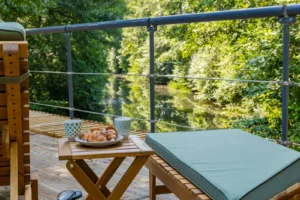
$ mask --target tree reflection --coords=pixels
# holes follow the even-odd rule
[[[192,127],[199,129],[206,129],[225,128],[229,126],[228,116],[225,115],[222,108],[210,102],[202,102],[196,99],[193,93],[185,91],[171,89],[166,86],[161,86],[157,85],[155,93],[155,119],[158,121],[156,130],[160,132],[179,131],[191,130],[189,128],[174,126],[162,123],[167,123]],[[143,120],[133,120],[132,125],[133,129],[150,131],[150,126],[148,121],[150,117],[149,88],[149,79],[144,77],[140,78],[132,77],[122,78],[110,77],[106,87],[106,100],[104,101],[107,105],[105,111],[106,113],[140,119],[145,119]],[[111,118],[107,118],[108,122],[113,123]]]

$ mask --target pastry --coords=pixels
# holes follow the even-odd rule
[[[115,130],[112,129],[108,129],[106,134],[108,135],[105,137],[109,138],[107,139],[110,140],[112,139],[117,140],[118,137]]]
[[[110,126],[106,128],[108,129],[107,130],[111,133],[112,133],[116,135],[116,137],[118,137],[118,133],[116,129],[114,127]]]
[[[110,126],[106,128],[102,128],[94,127],[89,130],[91,131],[82,131],[79,135],[79,137],[83,140],[90,142],[101,142],[106,141],[117,140],[118,136],[118,132],[117,131],[114,127]]]
[[[91,132],[98,131],[100,131],[100,128],[96,127],[94,127],[90,129]]]
[[[79,138],[82,139],[83,139],[85,134],[87,134],[88,131],[81,131],[79,134]]]
[[[92,138],[89,142],[101,142],[108,141],[106,137],[104,135],[96,133],[97,134],[94,134]]]

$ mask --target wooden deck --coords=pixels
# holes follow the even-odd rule
[[[57,138],[65,137],[64,125],[64,121],[70,118],[67,117],[51,114],[43,112],[31,111],[30,112],[30,131],[32,132],[41,134]],[[82,128],[83,130],[87,130],[93,127],[98,126],[98,127],[105,126],[105,124],[102,124],[97,122],[85,120],[82,120]],[[134,134],[138,134],[143,133],[142,131],[133,131]]]
[[[40,112],[30,111],[30,126],[31,132],[30,136],[31,156],[31,170],[38,171],[39,179],[39,200],[54,200],[61,191],[68,190],[70,189],[83,191],[84,198],[86,194],[81,187],[68,171],[65,166],[66,162],[58,160],[57,145],[57,139],[53,137],[64,137],[63,126],[63,121],[68,118]],[[149,199],[148,174],[148,169],[143,168],[123,196],[122,199],[131,200],[144,200]],[[127,169],[132,161],[132,158],[127,158],[121,166],[108,184],[108,188],[112,188]],[[107,166],[111,158],[106,159],[90,160],[87,161],[93,170],[99,175]],[[0,200],[5,200],[9,199],[9,187],[0,187]],[[178,199],[172,195],[161,195],[156,199],[165,200],[174,200]],[[84,121],[83,124],[84,129],[97,125],[95,122]],[[40,133],[40,134],[33,133],[35,132]]]

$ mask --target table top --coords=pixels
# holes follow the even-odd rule
[[[62,138],[58,139],[58,156],[59,160],[68,160],[89,159],[93,159],[104,158],[115,157],[138,156],[143,156],[150,155],[154,154],[153,150],[142,140],[136,135],[131,135],[128,140],[121,140],[118,144],[111,146],[103,148],[87,147],[83,146],[76,142],[69,142],[67,138]]]

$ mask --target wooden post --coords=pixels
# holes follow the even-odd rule
[[[18,200],[18,164],[18,146],[16,142],[12,142],[11,144],[11,148],[10,169],[10,187],[11,185],[10,192],[10,199],[13,200]]]
[[[31,186],[32,200],[38,200],[38,176],[37,172],[33,172],[35,173],[31,173]]]
[[[24,198],[26,200],[32,200],[31,186],[30,185],[26,185],[25,187],[25,191]]]
[[[152,171],[149,171],[149,184],[150,200],[156,200],[156,179],[155,175],[150,172]]]
[[[20,80],[20,82],[16,81],[13,81],[9,83],[1,84],[0,91],[4,92],[6,93],[2,93],[0,103],[1,105],[0,110],[0,117],[3,123],[5,123],[0,126],[8,125],[9,134],[9,138],[5,137],[4,139],[17,143],[18,159],[17,158],[18,166],[18,173],[19,194],[23,195],[25,191],[25,185],[28,185],[30,182],[30,174],[24,174],[24,159],[25,153],[29,153],[29,148],[25,148],[28,144],[23,143],[25,142],[29,142],[29,125],[28,121],[22,119],[29,117],[28,94],[28,77],[25,81],[21,82],[20,76],[28,71],[28,43],[25,41],[11,41],[5,42],[0,41],[0,58],[4,58],[0,62],[0,74],[5,77],[9,77],[13,80]],[[24,127],[28,127],[25,131]],[[12,155],[8,158],[11,159]],[[24,134],[27,137],[23,137]],[[24,138],[26,139],[24,142]],[[5,156],[7,157],[7,153]]]
[[[5,159],[9,159],[10,157],[10,144],[9,129],[7,125],[6,125],[2,127],[2,144],[3,150],[2,148],[3,158]]]
[[[17,141],[18,148],[18,170],[19,182],[18,180],[19,186],[19,193],[23,195],[25,191],[24,174],[24,168],[23,155],[24,157],[23,148],[23,139],[22,118],[21,95],[21,88],[20,83],[7,83],[6,86],[7,108],[7,115],[9,131],[11,141]],[[17,42],[13,43],[14,42],[3,43],[3,51],[4,73],[5,77],[18,77],[21,75],[20,64],[20,56],[21,54],[19,50],[19,45]],[[25,50],[27,54],[27,45],[26,46]]]

